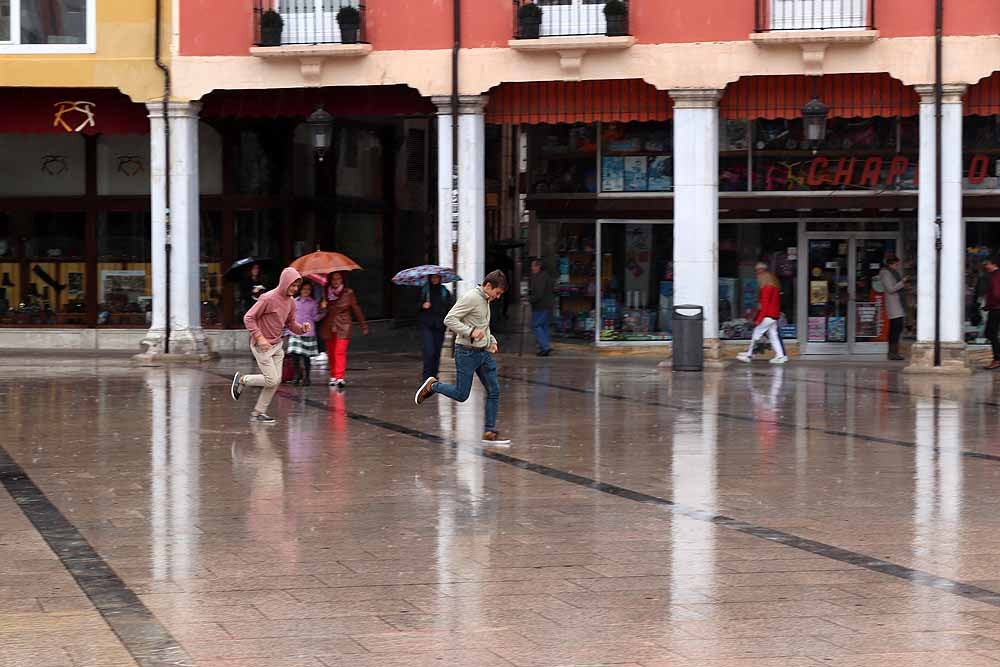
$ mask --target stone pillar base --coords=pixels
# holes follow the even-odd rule
[[[941,367],[934,366],[934,344],[930,342],[917,342],[912,345],[910,363],[904,370],[905,373],[947,375],[967,375],[972,373],[969,363],[966,343],[957,343],[953,342],[941,343]]]
[[[160,330],[156,331],[151,330],[141,343],[144,351],[133,356],[133,360],[145,363],[199,363],[216,359],[220,356],[211,350],[203,330],[199,329],[173,330],[170,337],[170,354],[164,353],[164,331]]]

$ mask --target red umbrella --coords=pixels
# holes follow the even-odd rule
[[[305,276],[317,274],[325,276],[332,272],[360,270],[362,267],[345,255],[335,252],[316,251],[298,258],[290,265]]]

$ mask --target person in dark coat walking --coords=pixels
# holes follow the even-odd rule
[[[985,336],[991,341],[993,358],[990,364],[986,366],[986,370],[995,370],[1000,368],[1000,272],[997,258],[989,258],[984,263],[984,268],[987,274],[987,287],[985,291],[985,301],[984,305],[987,312],[987,321],[985,329]]]
[[[531,275],[529,283],[529,301],[532,312],[532,329],[535,336],[538,348],[536,355],[545,357],[551,354],[551,347],[549,323],[554,300],[554,283],[540,258],[534,258],[531,263]]]
[[[419,317],[422,343],[423,365],[422,378],[438,376],[441,354],[446,330],[444,319],[452,304],[452,297],[450,291],[442,284],[440,275],[435,274],[428,277],[427,282],[422,289],[422,297],[421,310]]]

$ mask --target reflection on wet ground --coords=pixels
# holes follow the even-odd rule
[[[724,373],[669,374],[649,360],[501,356],[501,429],[515,441],[509,450],[481,447],[482,391],[462,406],[435,397],[420,408],[411,402],[421,362],[409,355],[353,355],[347,391],[283,386],[273,407],[275,426],[247,424],[252,400],[230,401],[228,375],[248,360],[233,358],[205,368],[138,368],[119,360],[0,356],[0,548],[0,666],[187,665],[218,667],[627,665],[631,667],[866,665],[1000,665],[1000,514],[995,490],[1000,474],[996,375],[958,379],[911,378],[886,365],[794,363],[786,367],[741,366]]]

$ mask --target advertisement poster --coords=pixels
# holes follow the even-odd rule
[[[671,156],[652,156],[648,158],[648,191],[668,191],[672,190],[673,184],[673,173],[672,160]]]
[[[878,338],[880,334],[881,316],[881,304],[877,302],[857,302],[856,309],[857,328],[856,335],[858,339],[865,338],[871,339]]]
[[[109,270],[100,272],[100,301],[107,304],[112,297],[123,298],[124,303],[138,302],[139,298],[146,295],[146,272],[141,270]]]
[[[826,335],[827,325],[825,317],[808,317],[808,342],[826,342]]]
[[[602,165],[602,191],[607,192],[619,192],[624,191],[624,158],[620,157],[604,157]]]
[[[828,317],[828,342],[846,342],[846,318],[841,316]]]
[[[826,305],[829,301],[829,295],[828,282],[824,280],[825,281],[810,281],[810,304],[815,306]]]
[[[648,189],[647,166],[647,158],[644,156],[630,156],[624,158],[624,187],[625,191],[634,192],[644,192]]]

